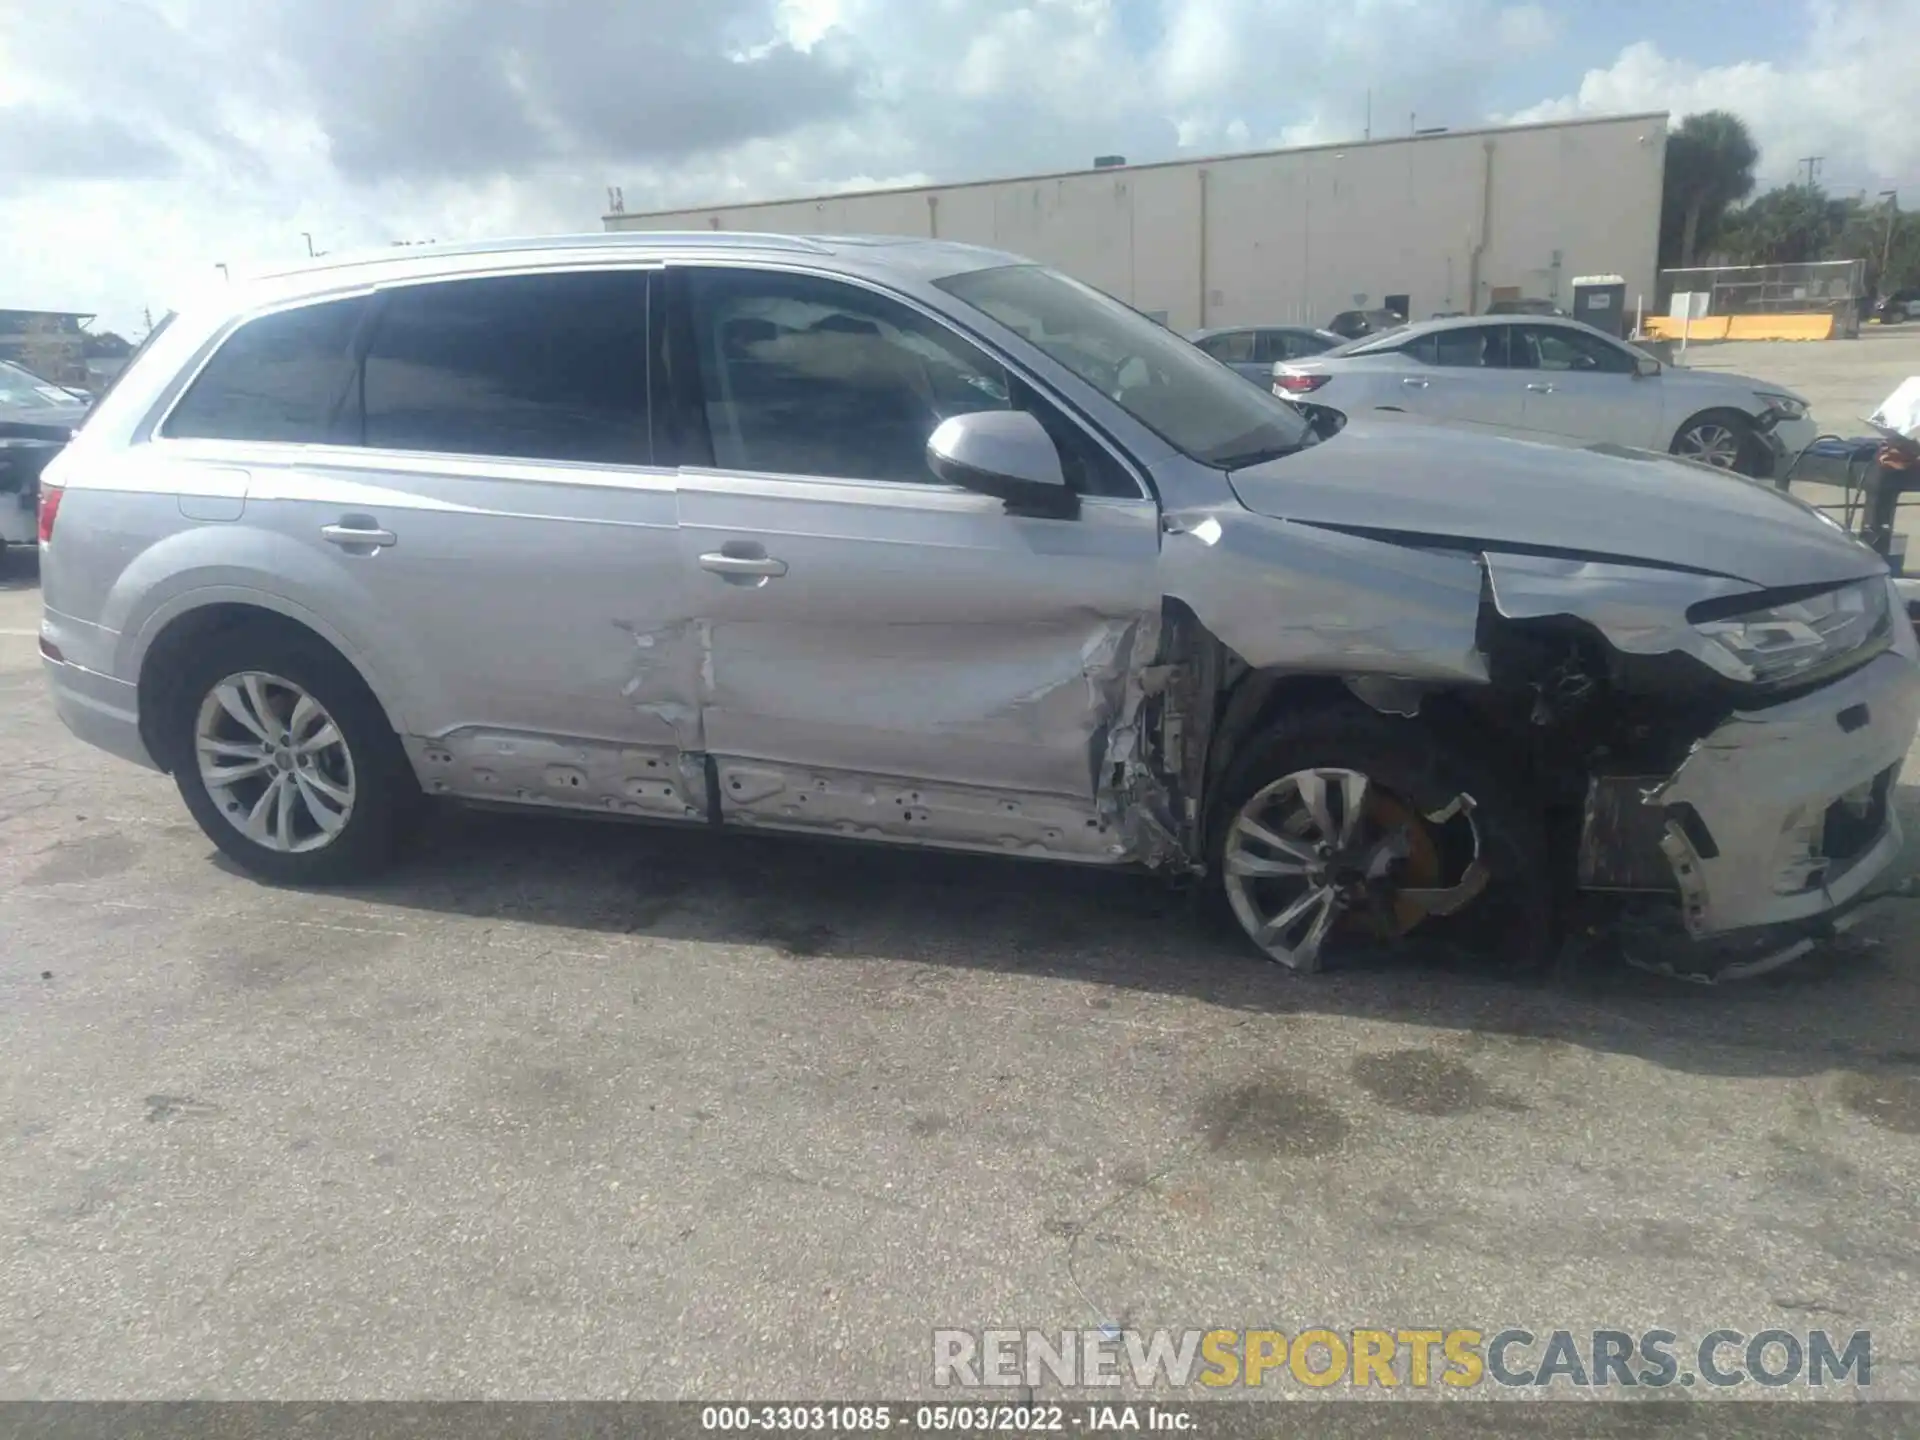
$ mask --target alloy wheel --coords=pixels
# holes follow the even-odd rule
[[[1742,449],[1741,438],[1732,428],[1720,422],[1706,421],[1689,428],[1681,437],[1678,453],[1719,468],[1731,470],[1737,468]]]
[[[1294,969],[1318,970],[1324,945],[1336,935],[1388,940],[1401,936],[1430,915],[1452,914],[1476,897],[1486,882],[1472,800],[1464,794],[1438,812],[1423,814],[1355,769],[1318,767],[1289,773],[1261,789],[1242,806],[1228,830],[1222,856],[1224,887],[1231,907],[1247,934],[1272,958]],[[1468,858],[1456,883],[1442,888],[1439,832],[1455,824],[1461,828]]]
[[[199,774],[210,798],[230,824],[251,842],[280,853],[305,853],[325,848],[344,830],[353,813],[356,789],[354,760],[342,732],[324,706],[302,687],[282,677],[261,671],[244,671],[223,678],[205,695],[197,715],[194,741]]]

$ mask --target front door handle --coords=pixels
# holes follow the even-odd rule
[[[699,556],[699,565],[709,572],[728,577],[778,578],[787,575],[789,565],[784,561],[773,557],[732,555],[721,552],[707,552]]]
[[[1525,385],[1526,390],[1530,392],[1547,394],[1554,393],[1554,385],[1536,382]]]
[[[397,544],[397,537],[390,531],[380,528],[370,521],[362,521],[357,517],[347,517],[354,523],[330,524],[322,527],[320,534],[326,541],[349,551],[362,550],[371,552]]]
[[[1403,377],[1401,382],[1404,387],[1416,389],[1428,388],[1430,383],[1426,378],[1410,377]]]

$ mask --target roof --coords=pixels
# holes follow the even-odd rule
[[[172,308],[233,314],[267,305],[362,291],[376,286],[484,274],[502,270],[557,268],[623,262],[660,262],[725,255],[824,261],[825,270],[872,278],[926,282],[969,271],[1027,262],[1021,257],[954,242],[896,236],[802,236],[703,231],[596,233],[510,238],[464,243],[389,247],[233,274],[230,280],[207,276]]]
[[[724,211],[735,212],[766,206],[856,199],[874,195],[946,192],[984,186],[1070,179],[1097,175],[1103,177],[1142,171],[1255,159],[1276,155],[1349,150],[1393,145],[1442,143],[1461,138],[1656,120],[1665,126],[1670,112],[1661,110],[1547,120],[1521,124],[1452,129],[1430,134],[1384,137],[1226,153],[1128,165],[1085,168],[955,182],[883,187],[868,190],[838,191],[746,201],[726,201],[654,211],[613,211],[605,214],[602,221],[627,221],[658,216]]]
[[[1195,342],[1225,334],[1235,334],[1250,331],[1270,331],[1293,332],[1318,335],[1333,334],[1322,327],[1300,322],[1281,322],[1275,323],[1247,322],[1249,323],[1204,328],[1190,332],[1186,337],[1191,341]]]

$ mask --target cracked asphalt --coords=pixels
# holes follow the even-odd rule
[[[493,815],[444,816],[390,880],[333,894],[270,890],[223,866],[164,780],[83,748],[55,720],[38,671],[36,584],[16,569],[0,585],[0,1398],[868,1397],[928,1395],[933,1327],[1386,1327],[1872,1330],[1876,1394],[1920,1396],[1919,905],[1898,900],[1864,926],[1870,941],[1738,987],[1704,990],[1613,967],[1549,986],[1414,959],[1303,981],[1244,954],[1225,922],[1144,881],[1061,868]]]

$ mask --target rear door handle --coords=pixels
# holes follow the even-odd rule
[[[321,527],[321,537],[330,543],[348,550],[362,549],[372,551],[395,545],[398,539],[392,532],[373,525],[372,524],[331,524]]]
[[[1404,387],[1416,389],[1428,388],[1430,383],[1426,378],[1410,377],[1403,377],[1401,382]]]
[[[1537,393],[1554,393],[1554,386],[1546,383],[1528,383],[1525,387],[1527,391]]]
[[[788,566],[785,561],[772,557],[731,555],[721,552],[707,552],[699,556],[699,566],[708,571],[722,576],[777,578],[787,575]]]

